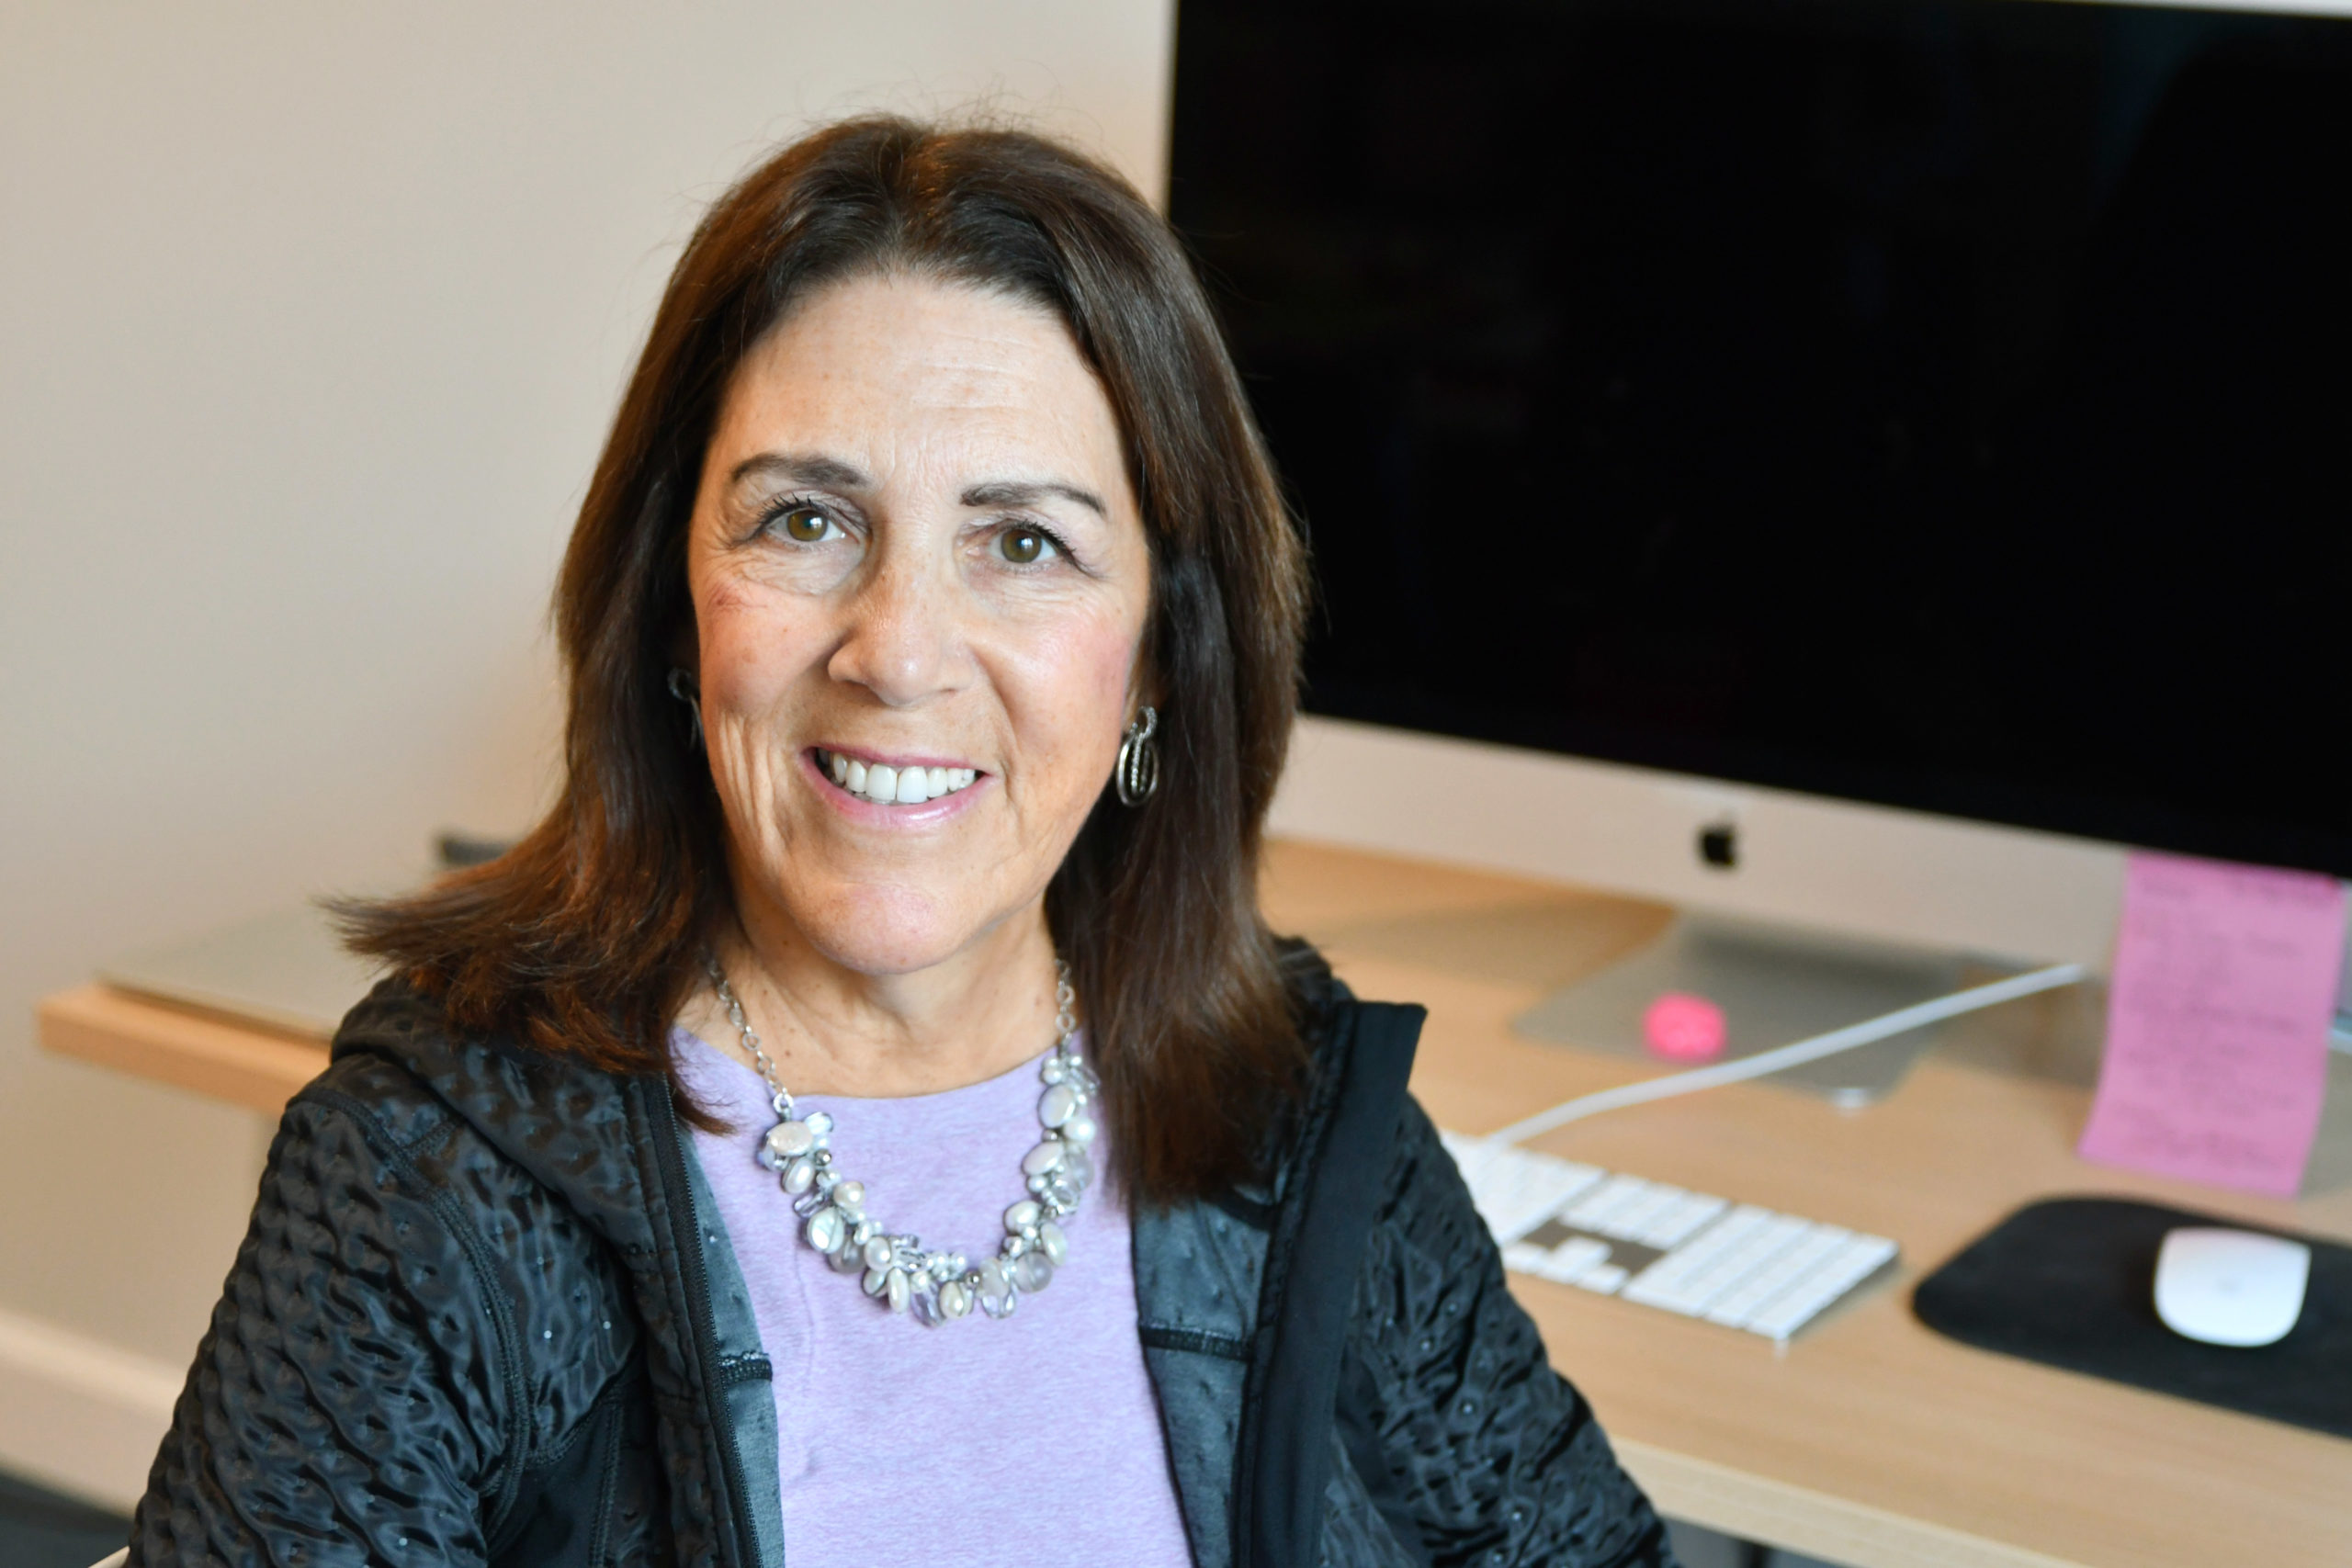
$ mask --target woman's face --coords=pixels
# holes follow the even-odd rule
[[[1107,781],[1132,707],[1149,594],[1150,556],[1108,399],[1057,318],[1041,308],[959,285],[876,276],[832,285],[799,302],[743,362],[728,391],[704,465],[687,548],[703,716],[712,772],[730,834],[736,892],[749,931],[784,923],[824,957],[867,975],[907,974],[944,962],[1040,908],[1043,892]]]

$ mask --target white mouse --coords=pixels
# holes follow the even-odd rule
[[[2167,1232],[2161,1244],[2154,1282],[2154,1306],[2161,1320],[2177,1334],[2206,1343],[2234,1347],[2260,1347],[2278,1341],[2294,1326],[2301,1309],[2310,1266],[2311,1249],[2301,1243],[2272,1235],[2219,1227],[2183,1227]]]

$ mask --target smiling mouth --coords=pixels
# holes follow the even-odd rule
[[[895,766],[864,761],[816,747],[813,751],[819,767],[840,787],[861,799],[880,805],[916,806],[957,793],[972,784],[979,775],[976,769],[955,767]]]

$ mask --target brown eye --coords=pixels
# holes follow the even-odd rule
[[[1039,531],[1030,528],[1012,528],[1000,536],[1000,552],[1004,558],[1014,564],[1031,564],[1041,558],[1046,547],[1046,540]]]
[[[815,543],[825,538],[831,521],[822,511],[813,506],[801,505],[789,508],[775,518],[775,522],[789,538],[797,542]]]

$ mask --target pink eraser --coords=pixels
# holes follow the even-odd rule
[[[1642,1023],[1645,1045],[1655,1055],[1679,1060],[1699,1060],[1718,1056],[1725,1047],[1727,1031],[1723,1009],[1703,997],[1689,993],[1670,992],[1659,995],[1644,1012]]]

